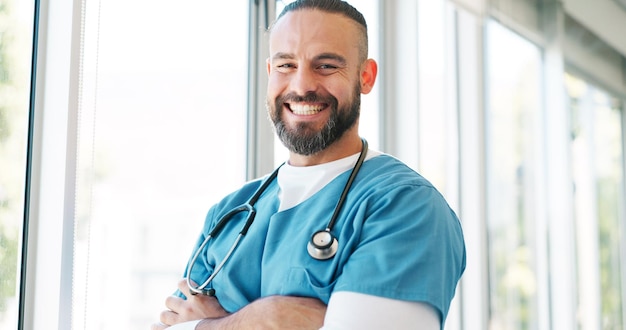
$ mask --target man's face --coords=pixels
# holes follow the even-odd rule
[[[310,155],[319,152],[338,139],[348,130],[355,129],[359,114],[361,87],[357,23],[340,15],[305,9],[286,14],[273,27],[270,37],[270,57],[268,61],[268,72],[269,76],[267,98],[268,111],[280,139],[290,151],[303,155]]]

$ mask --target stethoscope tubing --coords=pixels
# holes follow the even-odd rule
[[[201,252],[209,241],[211,237],[207,237],[203,243],[196,252],[193,257],[188,267],[186,281],[192,295],[199,294],[210,295],[210,296],[214,295],[214,291],[205,290],[206,286],[211,282],[224,266],[238,245],[241,239],[245,234],[239,233],[237,237],[229,250],[225,256],[215,269],[208,279],[200,285],[195,288],[191,282],[191,278],[190,274],[192,267],[195,263]]]
[[[215,290],[205,290],[206,286],[211,282],[224,266],[238,245],[242,237],[246,235],[256,215],[256,211],[253,206],[261,195],[275,178],[281,165],[269,176],[250,199],[249,201],[233,209],[223,216],[221,219],[209,233],[202,243],[198,248],[194,254],[188,265],[186,273],[187,273],[186,279],[189,290],[192,295],[201,294],[213,296]],[[226,255],[214,270],[207,280],[195,288],[191,282],[191,272],[200,254],[205,248],[209,241],[217,235],[225,226],[228,221],[237,213],[246,211],[249,212],[246,222]]]
[[[352,170],[350,175],[345,185],[341,195],[335,208],[332,216],[326,228],[327,231],[331,231],[333,227],[345,201],[347,195],[351,187],[353,182],[363,163],[367,153],[368,148],[368,144],[365,139],[361,139],[362,141],[362,150],[356,163]]]
[[[256,215],[256,211],[254,205],[269,185],[277,176],[279,170],[284,163],[277,167],[256,191],[249,201],[233,209],[223,216],[209,233],[203,242],[198,248],[194,254],[187,267],[186,274],[186,279],[189,290],[192,295],[201,294],[212,296],[216,295],[214,289],[204,290],[221,270],[229,259],[241,240],[247,233]],[[208,278],[201,284],[196,287],[191,283],[191,272],[200,254],[205,248],[209,241],[217,235],[225,226],[228,221],[237,213],[249,211],[245,224],[227,253]],[[362,139],[362,150],[341,194],[332,216],[325,230],[320,231],[315,233],[307,249],[312,248],[309,252],[313,258],[320,260],[325,260],[331,258],[335,255],[337,247],[337,241],[331,232],[348,193],[355,178],[367,154],[368,146],[366,139]],[[312,247],[311,243],[318,233],[327,233],[332,239],[333,251],[322,247]]]

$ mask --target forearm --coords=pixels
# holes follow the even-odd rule
[[[258,300],[244,307],[240,310],[224,317],[212,319],[206,319],[200,322],[195,330],[216,329],[221,329],[225,330],[232,329],[318,329],[322,327],[327,306],[318,299],[287,296],[270,296]]]

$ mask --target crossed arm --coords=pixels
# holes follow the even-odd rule
[[[328,307],[318,299],[288,296],[271,296],[260,299],[244,307],[236,313],[229,313],[224,310],[216,298],[198,295],[191,296],[184,280],[179,283],[179,289],[187,295],[187,300],[172,296],[165,299],[168,310],[161,313],[161,324],[152,325],[152,330],[160,330],[172,325],[193,320],[203,319],[195,328],[196,330],[209,329],[321,329],[327,330],[338,329],[379,329],[383,328],[427,330],[440,330],[441,320],[436,310],[428,303],[409,302],[349,292],[340,292],[332,295]]]
[[[326,305],[318,299],[288,296],[270,296],[256,300],[235,313],[229,313],[223,309],[218,300],[214,297],[190,294],[185,280],[179,282],[178,288],[187,296],[187,300],[177,297],[171,296],[166,299],[166,306],[169,310],[163,311],[160,316],[160,324],[153,324],[151,330],[157,330],[164,329],[172,325],[192,320],[203,319],[196,327],[197,330],[210,329],[247,329],[251,328],[260,329],[321,329],[326,311]]]

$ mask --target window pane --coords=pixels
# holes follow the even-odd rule
[[[486,130],[487,151],[487,217],[489,252],[490,306],[490,326],[494,329],[537,329],[537,252],[535,231],[536,207],[533,202],[533,197],[540,188],[535,185],[537,167],[536,162],[540,153],[537,146],[540,136],[539,117],[541,106],[540,88],[541,84],[540,74],[541,58],[539,49],[531,43],[491,20],[487,26],[487,107]]]
[[[123,0],[87,1],[85,9],[79,126],[73,301],[73,324],[76,329],[142,329],[157,321],[166,296],[174,292],[192,248],[200,232],[209,206],[245,181],[248,13],[248,1],[222,1],[184,0],[173,2],[147,0],[127,1]]]
[[[0,4],[0,198],[0,329],[16,329],[18,322],[18,309],[20,270],[19,266],[21,255],[21,238],[23,226],[24,196],[27,148],[32,44],[34,3],[29,1],[3,0]]]
[[[455,40],[452,27],[454,14],[446,0],[420,1],[418,9],[418,49],[423,50],[419,54],[419,106],[418,129],[420,138],[418,147],[419,151],[419,172],[422,174],[449,198],[456,179],[451,177],[449,173],[454,172],[450,164],[454,163],[452,147],[458,139],[456,132],[455,121],[456,105],[454,99],[455,80],[452,76],[454,70],[450,70],[454,60],[450,54],[457,53],[451,40]]]
[[[622,111],[616,98],[575,76],[567,74],[565,78],[572,120],[572,147],[574,187],[574,213],[576,218],[578,279],[578,317],[580,329],[624,329],[622,298],[623,293],[621,241],[624,230],[624,211],[623,144]]]

